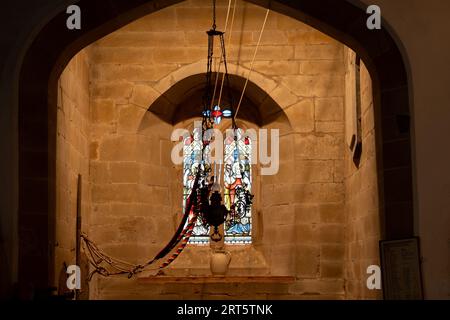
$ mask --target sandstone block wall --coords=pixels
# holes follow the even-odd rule
[[[57,283],[61,272],[65,275],[64,262],[68,265],[75,264],[76,215],[77,195],[77,184],[78,174],[82,174],[82,219],[83,229],[88,230],[91,208],[89,153],[90,137],[90,109],[89,86],[89,49],[84,49],[73,58],[61,75],[58,84],[57,125],[56,148],[57,152],[56,161],[56,232],[55,263],[55,279]]]
[[[382,299],[382,290],[368,290],[366,282],[368,276],[367,269],[370,265],[380,265],[379,254],[379,240],[383,238],[380,222],[380,216],[383,204],[379,198],[378,179],[378,171],[376,147],[375,115],[373,102],[372,83],[368,71],[361,61],[360,76],[362,153],[359,166],[355,166],[351,152],[345,152],[345,178],[346,200],[345,212],[346,230],[346,290],[347,298],[354,299]]]

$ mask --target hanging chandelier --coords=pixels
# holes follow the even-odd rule
[[[235,143],[237,140],[237,127],[235,121],[233,109],[233,98],[230,85],[224,37],[224,32],[216,30],[216,1],[213,0],[213,20],[211,29],[206,32],[208,37],[208,53],[205,92],[203,96],[202,127],[203,133],[212,128],[216,125],[220,124],[222,118],[229,118],[232,122],[232,127]],[[233,220],[237,217],[234,206],[230,211],[222,204],[221,187],[219,183],[221,177],[213,176],[209,179],[212,183],[208,184],[206,177],[211,174],[211,164],[204,160],[204,152],[202,152],[202,161],[203,165],[199,167],[205,171],[201,174],[206,178],[201,181],[205,183],[200,186],[200,195],[201,209],[199,213],[201,219],[205,227],[211,226],[214,229],[210,236],[211,240],[217,242],[222,240],[223,236],[219,231],[219,226],[227,221],[233,225]],[[217,72],[213,72],[214,50],[214,45],[216,41],[219,43],[220,49],[219,66]],[[236,208],[238,210],[248,210],[251,203],[252,195],[246,194],[243,198],[245,203],[243,207]],[[228,104],[224,103],[225,107],[221,108],[224,83],[228,98]],[[213,137],[205,137],[203,140],[203,148],[209,145]],[[219,88],[219,82],[220,68],[223,63],[224,70]],[[238,152],[237,146],[234,152]],[[215,80],[213,85],[213,75]]]

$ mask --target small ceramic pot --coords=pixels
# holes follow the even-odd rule
[[[224,275],[227,273],[229,265],[231,261],[231,254],[228,252],[224,250],[217,250],[212,252],[210,263],[210,268],[213,275]]]

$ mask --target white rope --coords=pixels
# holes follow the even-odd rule
[[[269,13],[270,9],[267,9],[264,21],[262,26],[257,44],[255,48],[255,50],[251,63],[249,72],[244,85],[240,99],[234,116],[234,121],[236,118],[242,102],[247,85],[251,74],[253,69],[253,66],[256,56],[260,43],[265,26]]]

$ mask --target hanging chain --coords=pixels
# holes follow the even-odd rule
[[[213,0],[213,20],[212,29],[215,30],[216,28],[216,0]]]

